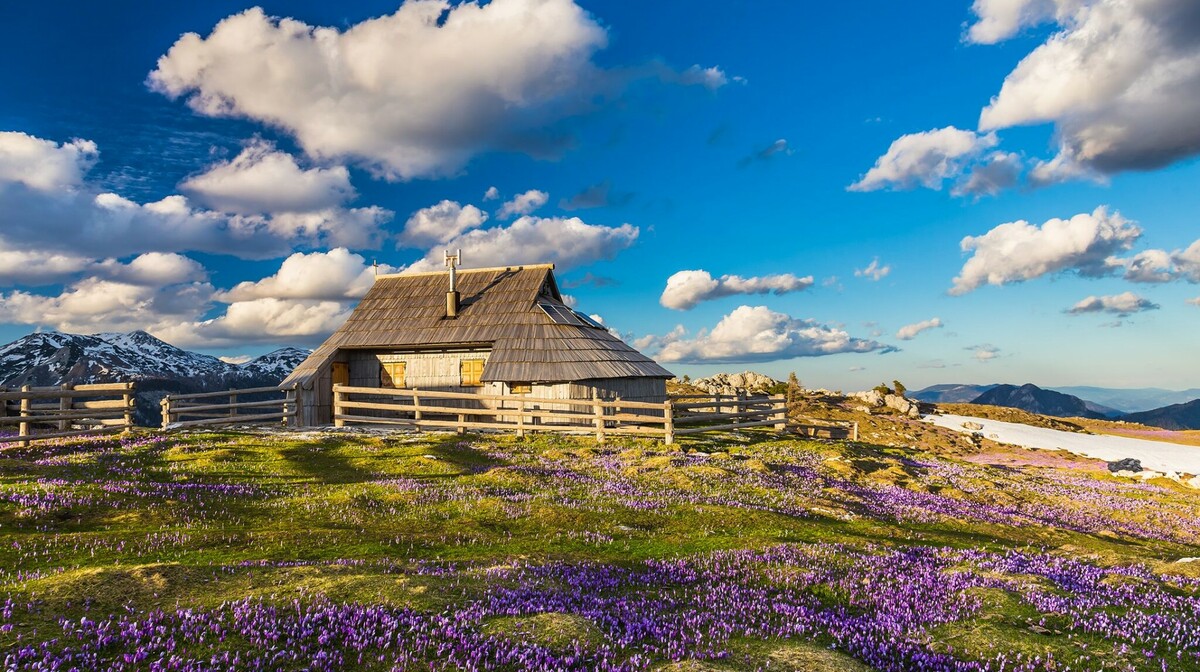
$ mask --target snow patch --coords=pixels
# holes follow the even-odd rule
[[[1200,447],[1124,437],[1075,433],[975,417],[948,414],[924,416],[924,421],[963,433],[974,433],[964,427],[964,423],[973,423],[983,428],[976,431],[999,442],[1025,447],[1051,450],[1060,449],[1085,456],[1111,462],[1126,458],[1140,460],[1144,468],[1156,471],[1200,474]]]

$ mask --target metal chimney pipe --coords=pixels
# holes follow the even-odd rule
[[[456,268],[461,259],[461,249],[457,249],[455,255],[450,255],[448,251],[444,252],[445,259],[445,263],[449,268],[449,277],[450,283],[449,290],[446,296],[446,317],[451,318],[457,318],[460,302],[460,295],[457,289],[457,281]]]

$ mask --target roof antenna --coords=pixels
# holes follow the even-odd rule
[[[461,248],[459,248],[454,255],[451,255],[447,249],[444,253],[444,260],[445,266],[449,268],[449,279],[450,283],[449,290],[446,297],[446,316],[449,318],[454,318],[458,315],[460,294],[457,290],[457,276],[456,271],[457,267],[461,262]]]

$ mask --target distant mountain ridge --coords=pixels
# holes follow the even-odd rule
[[[1096,406],[1074,396],[1051,390],[1046,390],[1032,384],[1019,385],[998,385],[983,393],[969,403],[1016,408],[1038,414],[1059,417],[1071,417],[1102,418],[1107,417],[1102,411],[1094,410]]]
[[[1122,419],[1126,421],[1159,427],[1171,430],[1191,430],[1200,429],[1200,399],[1196,399],[1186,403],[1176,404],[1153,410],[1125,415]]]
[[[142,331],[80,335],[51,331],[33,333],[0,347],[0,386],[15,388],[25,385],[44,386],[130,381],[137,382],[137,405],[135,417],[138,424],[155,425],[159,420],[159,402],[165,394],[222,390],[237,387],[259,387],[277,385],[308,355],[308,351],[292,348],[282,348],[240,365],[229,364],[215,357],[181,349]]]
[[[939,384],[910,393],[909,397],[933,403],[969,403],[1009,407],[1049,416],[1116,419],[1174,430],[1200,429],[1200,398],[1131,413],[1127,413],[1108,405],[1061,391],[1065,389],[1087,390],[1099,392],[1099,398],[1111,401],[1147,400],[1155,398],[1177,398],[1193,393],[1200,397],[1200,390],[1190,390],[1179,392],[1154,388],[1130,389],[1126,390],[1082,387],[1049,389],[1030,384],[1020,385],[987,385]],[[983,390],[976,397],[969,398],[973,390]]]
[[[916,400],[931,403],[970,403],[980,395],[997,386],[997,384],[983,385],[953,384],[940,384],[927,387],[917,391],[909,391],[907,396]]]

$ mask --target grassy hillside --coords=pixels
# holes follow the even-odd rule
[[[1172,482],[1129,483],[1082,462],[1030,451],[971,453],[779,439],[766,432],[687,442],[682,447],[630,440],[601,447],[586,439],[327,434],[279,435],[200,434],[183,437],[88,441],[0,451],[0,650],[5,669],[184,669],[907,670],[1200,670],[1200,562],[1177,562],[1200,554],[1200,498]]]

